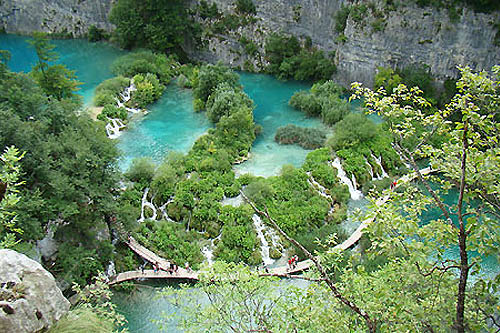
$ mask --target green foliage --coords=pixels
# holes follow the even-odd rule
[[[125,174],[125,177],[131,181],[141,184],[145,185],[150,183],[155,173],[156,166],[152,159],[148,157],[143,157],[141,158],[137,158],[133,159],[132,163],[128,170]]]
[[[325,133],[321,130],[313,128],[308,128],[296,126],[291,124],[285,126],[277,128],[274,140],[281,144],[297,144],[306,149],[315,149],[320,148],[324,144],[326,137]]]
[[[374,89],[378,89],[382,87],[388,92],[390,93],[401,83],[402,79],[400,75],[396,74],[394,70],[388,67],[377,67],[377,73],[374,80]]]
[[[73,94],[81,83],[75,80],[76,78],[74,71],[70,71],[63,65],[58,64],[50,65],[49,62],[53,62],[58,59],[58,55],[53,50],[56,45],[51,44],[46,34],[39,32],[33,32],[33,40],[28,41],[34,48],[38,58],[38,62],[32,69],[31,74],[35,80],[47,95],[53,96],[60,100],[67,98],[75,98],[77,97]]]
[[[122,120],[126,120],[128,115],[127,110],[123,108],[119,108],[111,104],[106,104],[103,108],[102,112],[97,116],[97,119],[105,121],[109,118],[118,118]]]
[[[210,18],[208,19],[213,19],[219,17],[220,14],[217,7],[217,5],[214,1],[210,6],[207,1],[203,0],[201,0],[198,6],[198,13],[201,18],[205,19]]]
[[[133,77],[133,81],[135,85],[137,90],[133,92],[130,103],[135,106],[143,108],[152,103],[160,98],[164,90],[164,86],[160,82],[155,74],[148,73],[145,75],[138,74]]]
[[[94,309],[83,307],[79,307],[74,309],[73,309],[53,325],[48,331],[48,333],[61,333],[82,332],[105,333],[113,332],[114,326],[112,321],[101,317],[92,310]]]
[[[253,101],[243,92],[226,83],[221,83],[216,87],[215,91],[211,94],[206,103],[207,117],[213,122],[217,124],[222,117],[228,117],[237,112],[242,108],[253,109]]]
[[[129,49],[142,47],[159,52],[171,51],[176,53],[181,56],[185,56],[182,46],[188,41],[192,40],[198,34],[197,27],[189,16],[187,8],[187,2],[183,0],[159,1],[145,0],[147,1],[129,0],[119,0],[113,6],[109,15],[109,19],[116,27],[112,38],[122,47]]]
[[[88,328],[91,332],[128,332],[127,328],[123,328],[127,321],[124,316],[118,313],[115,304],[111,302],[112,293],[108,284],[106,277],[102,272],[93,279],[92,284],[82,287],[77,284],[73,284],[73,290],[77,295],[78,302],[75,308],[70,311],[67,315],[52,328],[49,332],[79,332]]]
[[[305,112],[309,116],[320,116],[323,122],[328,125],[332,125],[343,119],[344,116],[349,113],[349,103],[340,97],[344,90],[343,88],[332,81],[325,81],[327,82],[314,84],[310,93],[302,91],[295,93],[291,98],[289,102],[290,105],[295,108]]]
[[[19,181],[21,169],[19,161],[23,158],[24,153],[22,154],[13,146],[6,148],[4,152],[0,155],[0,242],[0,248],[9,248],[14,246],[18,241],[18,234],[23,234],[23,229],[14,227],[16,226],[17,213],[16,211],[17,205],[21,198],[18,193],[18,187],[23,183]]]
[[[261,277],[247,266],[240,264],[217,262],[200,274],[200,281],[194,289],[184,285],[180,290],[169,287],[163,291],[163,297],[173,305],[179,311],[173,311],[174,316],[164,317],[162,322],[176,321],[178,328],[186,332],[224,332],[231,331],[242,332],[269,331],[269,321],[273,322],[281,317],[276,305],[281,303],[281,298],[288,296],[288,290],[280,290],[277,283],[277,279],[268,277]]]
[[[314,49],[310,50],[302,48],[298,40],[295,36],[288,37],[281,34],[273,33],[267,38],[265,46],[266,58],[270,63],[267,69],[269,73],[276,75],[281,79],[309,80],[313,81],[322,80],[326,80],[330,78],[337,69],[332,60],[325,57],[323,52]]]
[[[175,223],[164,221],[155,222],[151,221],[142,223],[136,234],[136,239],[148,248],[163,257],[168,258],[182,267],[187,261],[193,269],[197,269],[199,264],[204,260],[198,243],[199,235],[195,232],[186,231],[183,226]]]
[[[256,55],[258,52],[258,48],[256,44],[250,39],[247,37],[243,35],[239,40],[239,41],[244,48],[246,54],[252,57]]]
[[[108,104],[116,104],[116,100],[115,100],[124,89],[130,85],[130,79],[126,78],[122,76],[118,76],[113,78],[105,80],[98,85],[95,90],[94,101],[94,105],[99,106],[104,106]]]
[[[220,62],[215,65],[205,65],[201,67],[196,78],[194,79],[193,86],[193,93],[195,100],[199,100],[203,105],[202,110],[210,95],[214,93],[219,84],[224,83],[234,88],[239,87],[239,76]]]
[[[95,42],[107,39],[109,38],[109,35],[104,29],[98,28],[94,25],[91,25],[89,28],[87,35],[87,39],[91,42]]]
[[[178,75],[180,64],[172,56],[168,57],[164,54],[157,54],[150,51],[143,50],[130,53],[119,58],[112,64],[111,69],[115,75],[131,78],[138,74],[146,75],[148,73],[156,75],[162,84],[168,84],[174,76]]]
[[[236,9],[239,13],[244,14],[256,15],[256,7],[252,0],[236,0],[235,5],[236,3]]]
[[[351,7],[346,5],[342,4],[339,10],[336,12],[334,17],[335,21],[335,31],[340,34],[344,32],[351,9]]]
[[[262,259],[260,255],[260,242],[257,237],[252,221],[253,210],[247,206],[236,207],[228,206],[223,206],[219,215],[220,224],[223,225],[221,238],[214,253],[216,257],[220,260],[237,263],[242,262],[252,265],[257,265],[261,263]]]

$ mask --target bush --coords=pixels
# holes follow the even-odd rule
[[[345,29],[347,21],[350,11],[351,6],[346,6],[342,3],[341,7],[336,13],[334,17],[335,19],[335,31],[338,33],[343,33]]]
[[[312,128],[305,128],[290,124],[285,126],[278,128],[274,138],[277,143],[284,144],[298,144],[302,147],[306,149],[316,149],[322,147],[326,138],[326,136],[324,132],[320,130]]]
[[[95,25],[91,25],[89,28],[87,35],[88,40],[91,42],[96,42],[104,39],[108,39],[110,37],[104,29],[97,28]]]
[[[214,1],[212,5],[208,5],[207,1],[203,0],[201,0],[199,5],[198,8],[198,13],[200,17],[204,19],[209,18],[216,18],[220,15],[218,10],[217,5]]]
[[[252,0],[237,0],[236,3],[236,8],[239,13],[244,14],[252,14],[252,15],[256,14],[256,7]]]
[[[116,104],[115,97],[118,97],[121,92],[130,85],[130,79],[126,78],[122,76],[118,76],[104,81],[97,86],[95,90],[94,101],[94,105],[99,106],[103,106],[107,104]]]
[[[236,90],[231,86],[225,83],[222,83],[216,87],[215,91],[211,94],[207,101],[206,105],[207,117],[213,122],[217,124],[223,115],[227,117],[238,111],[243,107],[245,107],[253,110],[253,102],[245,93],[240,90]]]
[[[141,158],[137,158],[133,159],[132,163],[128,170],[125,174],[125,177],[131,181],[145,185],[149,184],[153,178],[155,173],[156,166],[150,157],[143,157]]]
[[[106,104],[108,105],[105,105],[102,111],[98,116],[97,118],[100,120],[106,121],[109,117],[111,119],[113,118],[117,118],[122,120],[126,120],[128,115],[127,111],[123,108],[119,108],[111,104]]]
[[[133,81],[135,85],[137,90],[132,93],[130,104],[131,103],[134,105],[139,107],[144,108],[148,105],[159,99],[163,93],[164,87],[160,82],[155,74],[148,73],[145,75],[138,74],[134,76]]]
[[[148,73],[155,74],[162,84],[168,84],[172,78],[178,75],[180,65],[172,56],[168,57],[163,54],[156,54],[150,51],[137,51],[126,55],[119,58],[112,64],[111,69],[114,74],[131,78],[138,74],[146,75]]]

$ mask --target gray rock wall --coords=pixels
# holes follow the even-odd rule
[[[377,66],[403,67],[410,64],[428,64],[433,74],[439,78],[456,77],[457,73],[456,65],[469,65],[476,70],[489,70],[494,64],[500,64],[500,48],[493,43],[496,32],[493,24],[499,21],[499,13],[486,15],[465,9],[457,22],[450,22],[447,11],[433,8],[421,8],[414,6],[401,6],[396,10],[385,14],[383,31],[374,31],[371,26],[375,19],[369,10],[361,24],[354,22],[350,15],[344,34],[346,38],[344,42],[339,41],[339,34],[335,32],[335,15],[343,3],[349,5],[353,1],[339,0],[253,0],[257,8],[256,23],[228,33],[223,39],[219,36],[208,38],[208,47],[204,52],[192,54],[200,59],[212,61],[220,60],[234,66],[242,66],[247,57],[240,55],[242,48],[238,46],[238,37],[242,34],[249,36],[263,49],[266,34],[273,32],[283,32],[305,38],[307,36],[311,38],[315,46],[327,52],[335,51],[338,70],[336,79],[347,86],[353,81],[359,81],[371,86]],[[234,12],[234,0],[213,0],[224,13]],[[265,63],[264,59],[253,60],[254,64]],[[378,9],[382,9],[379,1],[374,1]]]
[[[61,290],[57,287],[53,276],[38,263],[30,259],[24,255],[14,251],[13,250],[0,250],[0,332],[41,332],[48,328],[65,314],[69,310],[70,304],[62,294]]]
[[[28,34],[34,31],[42,31],[52,33],[68,33],[75,37],[85,35],[91,25],[110,31],[112,26],[107,19],[112,0],[0,0],[0,27],[9,33],[15,33]]]

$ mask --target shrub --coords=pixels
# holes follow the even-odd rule
[[[346,27],[347,20],[350,12],[350,6],[346,6],[342,4],[340,9],[336,12],[334,17],[335,19],[335,30],[338,34],[343,33]]]
[[[236,3],[236,7],[237,11],[243,14],[252,14],[252,15],[256,14],[256,7],[252,0],[237,0]]]
[[[149,184],[152,180],[154,176],[155,172],[156,166],[152,159],[148,157],[137,158],[133,159],[132,163],[128,170],[125,174],[125,177],[131,181],[145,185]]]
[[[91,42],[96,42],[104,39],[108,39],[110,37],[104,29],[97,28],[95,25],[91,25],[89,28],[87,35],[88,40]]]
[[[123,108],[119,108],[114,105],[110,104],[106,104],[103,109],[101,113],[97,116],[99,120],[104,120],[104,121],[108,118],[117,118],[122,120],[126,120],[128,115],[126,110]]]
[[[301,127],[291,124],[278,128],[274,138],[278,143],[283,144],[297,144],[306,149],[316,149],[322,147],[326,138],[326,136],[324,132],[318,129]]]

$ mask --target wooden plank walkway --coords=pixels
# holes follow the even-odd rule
[[[198,272],[192,271],[188,272],[187,270],[179,268],[177,273],[169,273],[165,271],[154,272],[154,270],[144,270],[144,274],[139,270],[123,272],[116,275],[107,283],[110,285],[112,285],[127,281],[141,279],[177,279],[198,280]]]
[[[148,279],[181,279],[198,280],[198,272],[194,271],[188,271],[179,267],[177,273],[171,273],[166,272],[170,266],[170,262],[151,251],[138,243],[134,238],[130,236],[126,244],[136,253],[144,259],[152,263],[158,263],[160,267],[160,271],[155,273],[153,270],[137,271],[129,271],[117,274],[109,282],[110,285],[143,278]],[[307,270],[315,264],[309,259],[297,263],[296,267],[290,270],[286,266],[271,268],[268,273],[260,273],[261,276],[267,276],[290,277],[291,274],[299,273]],[[342,243],[337,245],[335,248],[339,248],[344,251],[355,245],[363,235],[363,231],[369,224],[373,222],[375,218],[371,217],[363,221],[360,225],[351,235],[351,236]],[[413,172],[398,179],[396,187],[417,177],[417,173]],[[376,201],[376,205],[382,205],[389,199],[389,195],[385,195]],[[420,170],[421,175],[426,175],[433,172],[430,167]]]
[[[131,236],[129,236],[126,242],[129,248],[133,251],[138,255],[152,264],[158,263],[160,269],[167,271],[170,267],[170,261],[159,256],[155,253],[143,246],[136,240]]]

